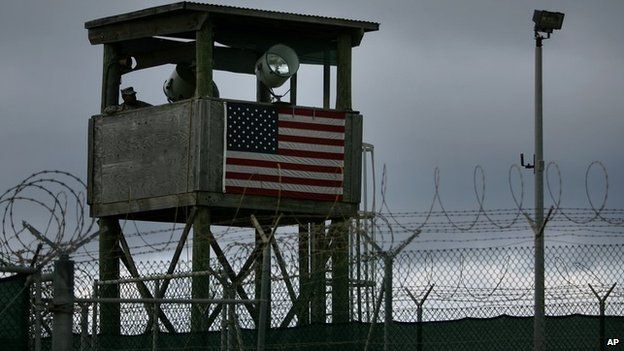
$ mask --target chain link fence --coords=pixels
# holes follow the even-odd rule
[[[533,326],[533,247],[508,247],[504,248],[404,251],[395,257],[391,271],[386,270],[382,257],[370,254],[352,262],[351,276],[359,264],[365,278],[350,284],[350,323],[331,323],[331,287],[331,260],[326,261],[325,306],[324,323],[300,323],[298,315],[283,325],[293,306],[282,271],[274,261],[271,277],[271,328],[268,332],[265,348],[271,350],[531,350]],[[191,274],[191,261],[180,261],[173,276],[163,277],[169,262],[136,262],[142,279],[133,279],[130,273],[122,269],[120,282],[97,282],[98,262],[77,263],[75,269],[75,297],[83,302],[74,304],[74,350],[256,350],[257,335],[254,308],[256,304],[256,281],[253,273],[239,284],[251,302],[243,304],[239,293],[223,279],[218,261],[212,260],[212,272]],[[548,350],[597,350],[603,348],[607,339],[624,339],[624,245],[581,245],[575,246],[552,246],[546,248],[546,341]],[[25,282],[17,282],[11,291],[0,281],[0,309],[10,308],[2,315],[27,317],[34,306],[25,299],[22,306],[16,300],[4,306],[1,299],[23,289]],[[4,320],[0,334],[6,343],[29,340],[17,322]],[[208,304],[193,300],[192,287],[193,275],[203,274],[208,281]],[[97,290],[108,284],[117,284],[121,303],[97,301]],[[101,312],[107,308],[119,308],[118,333],[109,333],[110,326],[102,325]],[[45,312],[42,317],[42,350],[50,350],[51,316]],[[288,279],[299,292],[298,261],[292,259],[288,266]],[[389,271],[392,277],[391,295],[383,291],[383,282]],[[198,314],[204,323],[199,329],[193,326],[193,314]],[[163,312],[156,319],[153,296],[163,297],[156,307]],[[50,297],[49,286],[43,285],[42,301]],[[243,263],[243,258],[230,261],[237,271]],[[164,296],[157,295],[166,280],[168,285]],[[31,316],[30,330],[36,333]]]
[[[392,272],[394,285],[392,290],[393,322],[389,327],[391,349],[450,350],[531,350],[533,327],[533,247],[512,247],[508,248],[463,249],[404,252],[395,259]],[[620,285],[624,277],[623,245],[584,245],[580,246],[551,246],[546,249],[546,345],[548,350],[602,350],[608,340],[624,337],[624,290]],[[379,347],[383,347],[383,336],[372,336],[371,342]],[[380,317],[385,315],[385,303],[380,305]],[[376,274],[383,275],[383,266]],[[375,328],[384,329],[381,324]],[[604,304],[601,310],[601,298]]]
[[[28,276],[21,274],[0,278],[0,348],[8,350],[23,350],[28,348],[29,338],[28,330],[30,309],[28,282]]]

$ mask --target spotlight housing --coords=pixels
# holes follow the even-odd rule
[[[188,64],[177,64],[170,76],[163,84],[163,91],[169,102],[173,102],[188,99],[194,96],[196,87],[196,73],[194,67]],[[219,97],[219,91],[217,85],[212,81],[213,97]]]
[[[533,21],[535,24],[534,30],[537,32],[541,32],[549,34],[553,32],[553,30],[561,30],[564,17],[564,13],[558,12],[552,12],[540,10],[534,10]]]
[[[256,62],[255,72],[258,79],[270,88],[275,88],[280,86],[298,71],[299,65],[299,60],[295,51],[291,48],[282,44],[276,44],[268,49]]]

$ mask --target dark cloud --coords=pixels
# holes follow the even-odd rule
[[[378,172],[385,163],[388,169],[388,202],[395,208],[426,209],[433,193],[433,168],[440,167],[444,194],[451,206],[459,208],[475,206],[472,182],[474,164],[482,164],[486,168],[489,203],[493,207],[512,207],[506,179],[509,165],[519,162],[519,153],[533,154],[533,48],[531,15],[534,7],[566,12],[564,28],[544,44],[544,123],[546,159],[560,162],[564,174],[565,200],[583,206],[585,167],[593,160],[603,160],[608,169],[610,185],[609,204],[613,207],[623,206],[624,163],[622,156],[624,68],[624,23],[617,18],[624,12],[624,2],[617,0],[596,2],[580,1],[432,1],[342,1],[286,2],[272,1],[222,1],[229,5],[377,21],[381,23],[380,31],[368,34],[354,53],[354,106],[365,115],[365,140],[374,144]],[[60,1],[56,2],[14,1],[4,4],[0,13],[0,76],[3,82],[0,92],[0,188],[5,189],[35,170],[61,168],[86,177],[86,130],[88,118],[99,110],[102,47],[88,44],[84,21],[165,3],[148,1]],[[146,101],[164,102],[160,86],[169,73],[168,68],[151,70],[124,78],[124,85],[135,84]],[[239,91],[244,98],[251,98],[254,92],[249,79],[217,74],[216,79],[225,95]],[[302,102],[320,104],[320,71],[310,67],[304,77],[309,77],[311,84],[300,89]],[[531,198],[532,172],[524,173],[527,197]]]

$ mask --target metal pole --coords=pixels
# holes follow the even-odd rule
[[[362,199],[364,218],[363,231],[368,234],[368,185],[367,175],[368,171],[367,162],[367,155],[368,149],[365,143],[363,144],[362,163],[363,170],[362,177],[363,188],[362,189]],[[369,278],[369,262],[370,258],[368,254],[368,244],[365,243],[363,249],[363,253],[366,258],[364,262],[364,279],[368,284]],[[371,289],[368,285],[364,290],[364,297],[366,305],[364,310],[366,314],[366,321],[370,323],[370,302],[369,293]],[[360,312],[360,321],[363,320]],[[358,232],[358,239],[360,235],[360,232]],[[357,265],[361,265],[359,261]]]
[[[98,303],[94,301],[93,303],[92,320],[92,337],[91,348],[92,350],[96,350],[97,344],[97,335],[98,329],[97,331],[98,311]],[[94,299],[98,299],[98,290],[99,286],[98,284],[98,280],[96,279],[93,284],[93,289],[92,296]]]
[[[52,351],[71,351],[73,335],[72,332],[74,295],[73,294],[74,272],[74,263],[70,260],[68,255],[63,253],[60,257],[54,264],[53,297],[51,310],[53,311]]]
[[[35,310],[34,347],[34,351],[41,351],[41,340],[42,318],[42,285],[41,273],[39,272],[34,275],[35,287]]]
[[[123,304],[144,304],[148,303],[151,304],[155,303],[162,304],[191,304],[195,303],[204,304],[239,304],[248,305],[261,302],[260,300],[248,299],[196,299],[185,298],[181,299],[175,298],[170,298],[164,299],[160,298],[156,299],[150,298],[121,298],[117,299],[107,298],[100,298],[96,300],[89,298],[78,298],[74,300],[77,303],[91,303],[96,302],[104,304],[112,303]]]
[[[416,350],[421,351],[423,347],[422,330],[422,323],[423,307],[424,303],[435,285],[432,284],[419,302],[413,295],[409,290],[410,289],[405,288],[405,290],[409,296],[414,302],[417,306],[417,345]]]
[[[348,308],[348,319],[352,321],[356,319],[355,315],[354,302],[353,303],[355,292],[351,283],[355,280],[356,275],[355,272],[357,269],[355,266],[355,259],[357,259],[355,255],[355,242],[356,244],[355,235],[356,230],[352,230],[351,222],[353,221],[349,221],[349,227],[347,231],[348,241],[348,254],[347,258],[348,276],[348,295],[349,295],[347,304]],[[357,229],[357,222],[356,224],[355,224]]]
[[[269,242],[264,243],[263,253],[261,285],[261,295],[258,330],[257,351],[265,351],[266,333],[269,327],[268,323],[269,319],[268,313],[269,309],[269,298],[270,290],[269,292],[270,274],[270,256],[271,254],[270,249],[271,247]]]
[[[360,228],[361,220],[359,216],[357,217],[356,224],[355,237],[356,255],[355,259],[357,288],[356,292],[357,300],[357,321],[362,322],[362,293],[361,289],[362,285],[361,268],[362,259],[361,258],[361,240],[360,236],[361,226]]]
[[[368,144],[363,143],[362,148],[362,195],[363,217],[363,232],[368,233],[368,171],[367,160]],[[369,278],[369,265],[368,244],[366,242],[363,248],[363,254],[366,258],[363,263],[364,267],[364,279],[368,284]],[[364,309],[366,316],[366,320],[370,322],[369,292],[370,288],[369,286],[365,286],[364,291],[364,297],[366,305]],[[362,321],[362,306],[361,289],[358,285],[358,301],[359,305],[358,310],[359,321]],[[357,276],[358,282],[361,282],[362,277],[361,276],[360,269],[362,262],[360,258],[361,257],[358,253],[358,262],[357,260],[358,269]],[[357,236],[359,245],[360,242],[360,232],[358,226]],[[358,223],[359,225],[360,218],[358,218]]]
[[[598,294],[591,284],[588,284],[591,290],[599,301],[599,345],[600,345],[598,349],[602,351],[606,350],[605,335],[605,316],[606,300],[611,293],[615,287],[617,283],[614,283],[611,287],[606,293],[603,297],[599,296]]]
[[[158,338],[159,326],[159,321],[158,317],[159,305],[156,299],[154,299],[154,303],[152,312],[153,312],[152,319],[153,317],[152,332],[152,351],[156,351],[157,349]],[[154,291],[153,296],[158,296],[160,288],[160,284],[159,280],[154,280]]]
[[[227,321],[228,319],[227,328],[227,350],[235,350],[235,305],[231,304],[228,304]],[[234,299],[235,295],[235,289],[234,283],[228,286],[228,299]]]
[[[375,166],[374,149],[374,145],[370,144],[367,144],[367,147],[370,153],[371,158],[370,162],[371,176],[371,200],[370,215],[371,213],[369,229],[370,227],[370,237],[372,240],[372,242],[376,242],[376,179]],[[371,280],[376,282],[377,278],[377,260],[373,260],[370,265],[371,273]],[[372,304],[376,303],[375,302],[375,296],[374,285],[371,292]]]
[[[89,346],[87,341],[88,337],[88,315],[89,311],[87,302],[80,305],[81,311],[81,318],[80,322],[81,326],[80,351],[86,351],[90,349],[90,344]]]
[[[600,299],[599,304],[599,338],[600,346],[599,350],[603,351],[606,350],[605,339],[605,300]]]
[[[372,342],[373,334],[373,330],[375,326],[378,316],[384,291],[385,285],[385,277],[383,282],[382,280],[382,285],[379,291],[379,295],[376,301],[377,301],[376,305],[374,307],[372,320],[369,321],[370,324],[368,334],[365,345],[364,350],[364,351],[368,351],[369,346]]]
[[[220,350],[222,351],[226,351],[227,349],[227,309],[230,306],[224,303],[222,304],[221,315],[221,322],[220,345]],[[225,283],[223,285],[223,297],[226,298],[227,296],[227,289]]]
[[[536,33],[535,36],[536,41],[535,62],[535,169],[535,221],[534,225],[535,267],[535,272],[534,321],[533,325],[534,339],[534,351],[540,351],[544,350],[545,344],[545,331],[544,327],[545,311],[545,283],[544,260],[544,230],[543,225],[544,219],[543,174],[544,170],[543,147],[542,110],[542,37]]]
[[[393,313],[392,288],[392,276],[393,262],[394,256],[385,253],[384,257],[385,275],[384,285],[385,297],[385,309],[384,332],[384,351],[389,350],[390,336],[390,329],[392,325]]]

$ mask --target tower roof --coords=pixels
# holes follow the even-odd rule
[[[379,24],[374,22],[310,15],[190,2],[180,2],[172,4],[165,5],[93,20],[86,22],[85,27],[88,31],[91,44],[102,44],[162,36],[181,39],[195,39],[195,32],[209,19],[215,34],[215,41],[223,45],[237,48],[264,51],[274,43],[276,38],[300,52],[306,53],[331,48],[339,34],[349,33],[352,37],[352,46],[358,46],[364,33],[379,30]]]

